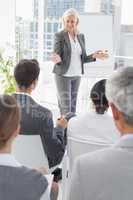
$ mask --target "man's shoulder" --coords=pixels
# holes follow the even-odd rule
[[[33,115],[35,119],[37,117],[38,120],[44,120],[42,121],[47,120],[52,118],[52,114],[51,110],[50,110],[47,108],[43,106],[36,102],[35,103],[33,107],[32,106],[31,112]]]
[[[20,94],[22,93],[18,94],[20,93],[16,94],[18,93],[14,93],[12,94],[18,101],[23,103],[24,99],[26,104],[25,106],[27,106],[25,107],[29,106],[34,108],[37,109],[41,110],[47,113],[51,113],[51,111],[49,109],[42,105],[38,102],[31,96],[27,94],[22,94],[24,93]]]
[[[37,116],[37,119],[39,115],[41,118],[43,114],[43,117],[45,114],[45,118],[48,117],[46,118],[50,118],[52,117],[52,113],[49,109],[42,105],[38,102],[31,96],[26,94],[19,94],[16,93],[12,94],[16,99],[22,108],[23,112],[23,114],[27,114],[25,113],[29,114],[27,115],[32,114],[32,118],[33,116]]]
[[[100,149],[102,150],[95,150],[97,151],[87,153],[81,156],[77,159],[77,162],[80,163],[81,166],[91,166],[89,167],[93,166],[91,167],[97,166],[104,165],[109,162],[109,158],[111,163],[112,159],[113,160],[115,153],[116,155],[117,149],[112,146],[111,147]]]
[[[39,109],[39,110],[51,115],[52,114],[51,110],[50,110],[44,106],[36,102],[34,103],[37,105],[37,109]]]

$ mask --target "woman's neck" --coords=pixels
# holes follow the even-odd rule
[[[4,145],[6,146],[1,149],[0,150],[0,154],[10,154],[11,152],[11,144],[9,145]]]
[[[70,33],[69,31],[69,35],[71,39],[75,41],[76,35],[75,33]]]

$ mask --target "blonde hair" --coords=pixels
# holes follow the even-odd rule
[[[71,8],[67,10],[66,10],[63,15],[62,18],[62,26],[64,29],[64,21],[66,17],[70,16],[74,16],[77,21],[77,26],[79,22],[79,15],[77,11],[75,9]],[[76,28],[75,32],[77,33],[78,31]]]

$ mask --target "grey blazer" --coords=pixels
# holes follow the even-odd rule
[[[71,46],[68,34],[69,33],[63,30],[55,34],[54,47],[54,52],[60,55],[62,61],[54,66],[53,72],[59,75],[62,75],[66,73],[69,67],[71,58]],[[96,60],[97,59],[92,58],[92,54],[88,56],[87,56],[85,48],[85,42],[84,35],[82,34],[78,34],[77,37],[79,42],[81,46],[82,51],[81,60],[82,66],[81,71],[82,75],[84,73],[84,69],[83,64],[87,62],[92,62]]]
[[[75,168],[73,169],[73,173],[70,192],[68,200],[133,200],[133,134],[132,137],[128,137],[122,138],[114,145],[110,148],[107,148],[102,150],[87,154],[79,158],[75,164]]]
[[[19,93],[15,93],[12,95],[16,98],[20,105],[22,114],[20,134],[26,135],[40,135],[41,137],[42,142],[44,150],[47,156],[49,164],[49,168],[55,166],[61,162],[65,151],[66,138],[64,134],[64,130],[62,128],[58,127],[54,127],[53,122],[52,115],[51,111],[35,102],[33,98],[28,95]]]
[[[42,196],[45,192],[48,186],[48,183],[45,177],[40,173],[33,169],[28,169],[28,168],[23,166],[21,167],[3,166],[1,164],[0,169],[0,199],[3,200],[40,200]]]

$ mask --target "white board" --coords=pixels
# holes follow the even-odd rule
[[[109,58],[108,59],[103,61],[99,60],[98,60],[95,62],[93,62],[85,64],[85,76],[98,77],[107,76],[113,71],[114,67],[113,48],[113,39],[112,20],[112,16],[105,15],[101,15],[95,14],[97,15],[92,14],[94,15],[80,15],[80,20],[79,29],[82,34],[83,32],[85,36],[86,48],[87,55],[88,55],[98,50],[108,50],[109,56]]]

